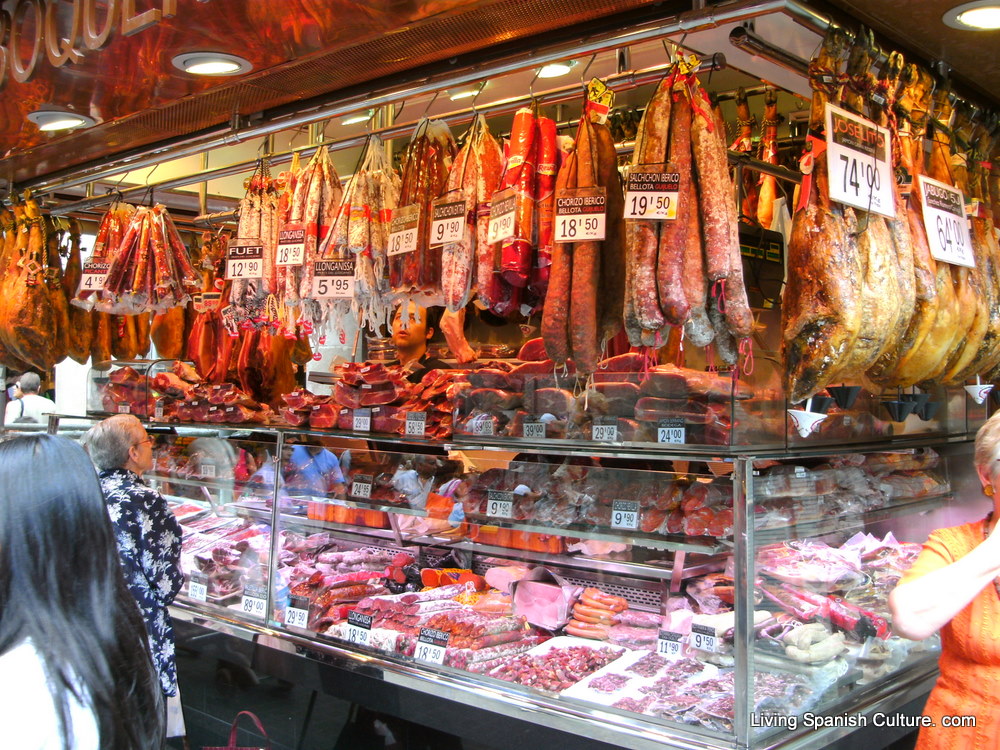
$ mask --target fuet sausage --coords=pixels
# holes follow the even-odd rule
[[[686,183],[691,180],[691,108],[686,87],[681,85],[671,110],[669,160],[672,170],[679,172],[681,181],[677,202],[675,219],[661,223],[657,257],[657,280],[661,309],[667,322],[677,326],[682,325],[689,319],[691,305],[686,296],[683,276],[688,234],[691,229],[688,216],[692,213],[689,193]]]
[[[571,317],[570,336],[572,355],[578,371],[588,375],[596,370],[599,358],[599,349],[597,325],[598,290],[600,267],[600,241],[574,242],[573,253],[570,310]],[[595,139],[589,117],[583,116],[578,131],[577,154],[578,168],[577,187],[596,187],[596,160],[594,156]]]

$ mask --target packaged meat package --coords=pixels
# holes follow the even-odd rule
[[[529,624],[548,630],[555,630],[565,625],[572,615],[572,607],[582,592],[582,587],[570,584],[544,567],[536,567],[520,580],[511,582],[510,587],[514,604],[514,613],[524,617]]]

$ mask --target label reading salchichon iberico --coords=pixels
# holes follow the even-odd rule
[[[435,200],[432,206],[432,217],[430,246],[437,246],[449,243],[458,242],[463,238],[466,220],[466,206],[464,201],[450,201],[446,198]]]
[[[515,220],[517,197],[514,188],[508,188],[494,193],[490,206],[490,216],[487,240],[490,243],[500,242],[513,238],[516,232]]]
[[[674,220],[676,216],[678,197],[681,187],[681,173],[673,171],[670,164],[638,165],[631,168],[626,184],[624,219]]]
[[[556,196],[556,224],[554,241],[561,243],[599,241],[605,239],[606,223],[606,191],[602,186],[560,190]]]

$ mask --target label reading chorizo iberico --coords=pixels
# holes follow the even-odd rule
[[[312,295],[314,299],[352,299],[355,291],[355,262],[353,258],[340,260],[323,260],[314,262],[314,273]]]
[[[432,202],[432,218],[430,242],[430,246],[438,246],[449,243],[460,242],[463,238],[466,220],[466,206],[464,201],[449,201],[446,197]]]
[[[826,104],[827,154],[830,198],[835,201],[892,218],[896,215],[893,184],[893,173],[889,158],[890,135],[888,130],[843,109]]]
[[[305,228],[300,224],[287,224],[279,231],[276,261],[276,266],[297,266],[303,264],[305,248]]]
[[[226,253],[226,280],[235,280],[261,278],[263,274],[263,253],[264,249],[259,239],[234,239],[229,243]]]
[[[500,242],[515,237],[516,233],[515,221],[517,197],[514,188],[508,188],[494,193],[490,206],[490,216],[487,240],[490,243]]]
[[[418,231],[420,215],[420,205],[412,204],[393,210],[390,225],[389,244],[387,255],[392,256],[416,251],[418,243]]]
[[[624,219],[671,220],[676,219],[678,197],[681,189],[681,174],[668,164],[655,164],[633,166],[628,174],[625,196],[625,206]]]
[[[606,227],[606,191],[602,186],[559,190],[556,195],[556,224],[554,241],[561,243],[598,241],[605,239]]]
[[[439,665],[443,664],[449,637],[449,633],[431,628],[421,628],[419,633],[414,656],[416,660]]]
[[[932,256],[938,260],[949,263],[974,268],[975,262],[963,194],[960,190],[933,179],[918,175],[923,203],[923,216],[925,228]]]
[[[111,263],[99,262],[91,262],[83,264],[82,274],[78,292],[95,291],[103,290],[110,268]]]

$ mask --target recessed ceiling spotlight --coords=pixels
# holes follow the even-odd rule
[[[1000,3],[981,0],[976,2],[970,2],[959,5],[946,12],[941,20],[949,27],[964,30],[992,30],[1000,28]]]
[[[345,126],[369,121],[374,116],[374,110],[370,109],[347,117],[341,120],[340,124]]]
[[[214,52],[193,52],[176,55],[172,59],[173,65],[177,68],[191,74],[203,76],[229,76],[249,72],[253,67],[249,61],[236,55]]]
[[[40,109],[27,114],[27,118],[38,126],[41,131],[54,131],[67,130],[85,126],[89,127],[96,124],[96,120],[91,117],[66,110],[54,109]]]
[[[577,63],[576,59],[564,62],[551,63],[544,66],[538,71],[538,78],[556,78],[568,74]]]

